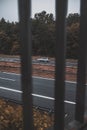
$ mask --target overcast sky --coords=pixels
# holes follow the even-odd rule
[[[0,0],[0,20],[3,16],[5,19],[5,20],[14,21],[18,21],[18,5],[17,0]],[[32,2],[32,16],[33,18],[34,14],[40,12],[44,10],[48,13],[53,13],[55,16],[55,0],[31,0]],[[80,0],[68,0],[68,13],[79,13],[80,11],[79,12],[80,8]]]

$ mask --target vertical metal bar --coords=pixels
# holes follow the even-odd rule
[[[32,105],[33,107],[32,97],[31,92],[32,94],[32,72],[31,57],[32,53],[31,55],[32,50],[31,43],[31,17],[30,19],[31,13],[31,0],[18,0],[19,8],[19,18],[20,32],[20,36],[21,44],[20,42],[21,50],[21,73],[22,87],[23,95],[22,93],[23,109],[23,116],[24,130],[33,130],[33,112]]]
[[[66,44],[65,33],[65,26],[66,20],[67,4],[67,0],[56,0],[56,51],[55,49],[56,53],[56,60],[55,67],[56,65],[55,70],[55,119],[54,126],[55,130],[64,130],[64,102],[65,86],[65,49],[66,45],[65,42]]]
[[[87,63],[86,65],[87,55],[87,0],[81,0],[81,9],[80,24],[80,43],[79,58],[78,65],[77,80],[77,84],[76,99],[76,108],[75,115],[75,119],[80,122],[83,123],[84,119],[85,105],[85,96],[86,84],[85,86],[86,82],[86,67]]]

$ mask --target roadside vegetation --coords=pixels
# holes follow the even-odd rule
[[[54,57],[55,53],[55,20],[53,14],[47,14],[46,11],[41,11],[43,12],[37,13],[35,14],[34,18],[30,19],[32,20],[32,55],[34,56],[38,55],[43,56],[47,56]],[[13,22],[5,21],[5,20],[3,17],[0,21],[0,54],[13,55],[20,55],[20,49],[21,45],[19,33],[19,23],[17,22]],[[69,58],[74,58],[74,59],[78,58],[79,39],[79,18],[80,18],[79,14],[75,13],[73,14],[69,14],[66,19],[67,24],[66,28],[67,36],[67,45],[66,49],[67,49],[66,57]]]
[[[22,106],[8,101],[6,101],[2,99],[0,99],[0,130],[23,130],[23,123],[22,110]],[[34,108],[33,111],[34,124],[35,130],[45,130],[43,129],[48,128],[52,126],[53,126],[54,120],[53,114],[52,113],[44,112],[38,109]]]

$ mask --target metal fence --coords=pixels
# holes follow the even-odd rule
[[[32,71],[31,58],[32,54],[31,31],[31,0],[20,0],[18,1],[19,7],[19,16],[20,28],[21,48],[21,71],[22,75],[21,77],[22,83],[22,87],[23,95],[22,93],[23,105],[23,112],[24,130],[34,130],[33,121],[33,117],[32,110],[33,106],[32,95],[31,96],[32,90]],[[56,11],[56,51],[55,49],[56,53],[55,60],[56,60],[55,65],[55,109],[55,116],[54,129],[57,130],[64,130],[64,104],[65,84],[65,61],[66,41],[66,24],[67,4],[68,0],[56,0],[56,7],[55,5]],[[85,100],[86,78],[87,54],[87,0],[80,0],[81,4],[80,10],[80,44],[79,59],[78,63],[77,82],[76,101],[75,120],[82,124],[84,123]]]

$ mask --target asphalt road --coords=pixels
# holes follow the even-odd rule
[[[53,110],[54,108],[54,79],[50,79],[38,77],[33,77],[33,90],[32,94],[33,98],[33,103],[34,105],[39,107],[42,108],[50,110]],[[0,96],[5,98],[13,100],[17,102],[21,102],[21,93],[22,95],[21,86],[20,75],[18,74],[12,73],[0,72]],[[68,122],[74,119],[75,100],[75,96],[76,84],[75,82],[67,81],[66,80],[65,97],[65,101],[64,99],[65,105],[65,114],[66,122]],[[86,103],[86,109],[87,107],[87,101]],[[86,98],[87,100],[87,95]],[[87,91],[86,92],[87,94]]]
[[[20,62],[20,58],[17,58],[13,57],[15,58],[7,57],[0,57],[0,61],[11,62]],[[49,65],[55,65],[55,61],[53,60],[49,60],[49,62],[40,62],[36,60],[32,60],[32,63],[35,64],[42,64],[46,65],[44,64]],[[66,66],[70,67],[74,67],[77,66],[77,62],[66,62]]]

